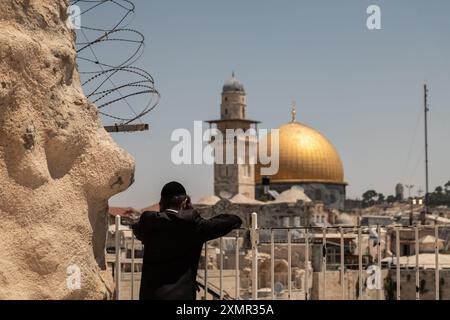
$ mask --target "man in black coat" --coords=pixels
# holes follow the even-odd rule
[[[202,218],[198,212],[191,207],[189,198],[184,187],[177,182],[170,182],[164,186],[161,192],[160,212],[144,212],[141,216],[139,222],[133,225],[133,231],[137,238],[143,242],[144,248],[143,266],[140,291],[140,300],[196,300],[196,281],[198,264],[204,242],[224,236],[234,229],[239,228],[242,222],[240,218],[235,215],[221,214],[207,220]]]

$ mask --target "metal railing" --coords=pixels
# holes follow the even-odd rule
[[[217,240],[204,243],[203,259],[200,263],[197,282],[203,291],[202,299],[280,299],[312,299],[311,288],[315,291],[315,299],[350,299],[348,285],[349,281],[347,273],[357,269],[357,299],[370,299],[368,291],[376,292],[375,299],[383,299],[386,291],[384,282],[387,278],[391,279],[389,272],[395,272],[395,295],[396,300],[402,299],[402,270],[407,272],[414,271],[415,283],[415,297],[418,301],[421,297],[421,271],[424,272],[426,264],[420,261],[420,231],[426,230],[434,235],[434,270],[434,299],[442,299],[441,294],[440,268],[450,268],[450,265],[440,265],[439,232],[443,230],[447,231],[449,226],[445,225],[424,226],[418,225],[410,227],[394,226],[382,227],[378,225],[369,227],[358,226],[263,228],[258,228],[257,213],[252,213],[251,227],[235,230],[233,237],[226,237],[227,241],[233,240],[234,244],[231,249],[224,249],[225,237]],[[122,253],[120,217],[116,217],[116,237],[115,268],[116,298],[120,300],[122,289]],[[260,275],[268,270],[260,271],[262,253],[260,249],[264,246],[270,246],[268,253],[270,261],[270,277],[269,296],[266,291],[262,297],[258,282]],[[414,233],[413,238],[408,238],[410,246],[414,245],[415,257],[414,265],[409,264],[409,259],[402,263],[401,254],[401,232]],[[287,260],[287,289],[281,288],[277,281],[276,260]],[[135,281],[135,240],[132,235],[131,240],[131,300],[135,299],[134,293]],[[303,266],[302,288],[293,288],[293,271],[298,272]],[[315,263],[319,262],[321,270],[317,271],[309,267],[312,260],[311,248],[316,254]],[[210,269],[210,251],[218,253],[218,261],[211,263],[217,270]],[[340,288],[336,290],[336,285],[328,277],[339,271],[338,283]],[[225,259],[229,260],[234,256],[234,268],[224,268]],[[303,248],[304,258],[302,266],[299,259],[299,245]],[[330,248],[335,250],[335,262],[329,261],[332,257],[328,252]],[[367,242],[367,253],[363,252],[363,239]],[[286,258],[280,258],[282,249],[286,249]],[[347,259],[357,257],[357,263],[350,263]],[[281,233],[285,233],[285,239],[274,238]],[[368,278],[376,284],[369,289]],[[293,250],[295,245],[296,263],[294,267]],[[373,274],[369,274],[369,267],[377,271]],[[388,254],[392,248],[395,252],[395,261],[394,254]],[[243,278],[248,282],[242,288]],[[385,234],[385,240],[382,239],[382,230]],[[390,245],[391,241],[395,242],[395,247]],[[358,250],[350,250],[355,245]],[[316,252],[321,252],[318,260]],[[383,271],[388,275],[383,277]],[[217,243],[211,247],[210,243]],[[391,267],[395,263],[395,270]],[[369,261],[363,262],[366,257]],[[390,259],[384,260],[383,256]],[[249,232],[250,238],[246,238]],[[370,252],[374,248],[375,253]],[[313,279],[309,278],[312,273]]]

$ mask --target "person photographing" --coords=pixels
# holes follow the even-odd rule
[[[202,218],[197,210],[193,209],[185,188],[179,183],[174,181],[168,183],[161,189],[160,212],[143,212],[138,222],[131,227],[137,239],[141,240],[144,245],[143,267],[140,290],[140,300],[196,300],[196,281],[198,265],[202,248],[205,242],[221,237],[241,226],[242,221],[238,216],[229,214],[221,214],[209,219]]]

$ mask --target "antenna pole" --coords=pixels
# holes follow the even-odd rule
[[[424,86],[424,118],[425,124],[424,122],[425,136],[425,178],[426,186],[424,203],[425,213],[426,214],[428,213],[428,209],[429,183],[429,173],[428,168],[429,164],[428,159],[428,122],[427,115],[429,110],[428,105],[428,91],[426,83]]]

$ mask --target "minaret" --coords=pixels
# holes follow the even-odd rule
[[[207,121],[211,125],[216,125],[216,128],[223,134],[223,140],[221,144],[223,150],[224,160],[223,164],[217,163],[214,164],[214,194],[223,198],[230,198],[237,194],[242,194],[250,198],[254,199],[255,195],[255,184],[254,180],[255,170],[255,165],[249,163],[248,152],[249,140],[246,140],[246,156],[243,164],[238,164],[237,159],[237,140],[233,137],[227,139],[226,132],[227,129],[241,129],[245,132],[254,125],[256,126],[259,122],[246,119],[246,110],[247,106],[245,89],[241,82],[235,76],[234,71],[231,78],[226,81],[223,87],[220,111],[220,119]],[[226,145],[233,145],[234,151],[234,163],[226,163]]]

